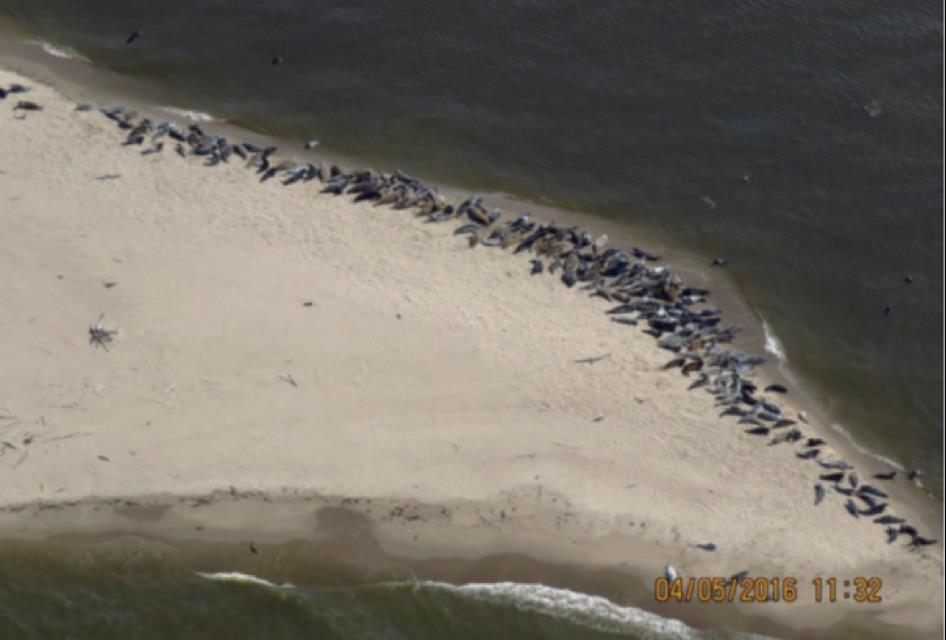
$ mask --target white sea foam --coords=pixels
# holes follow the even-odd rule
[[[209,113],[192,110],[168,106],[160,106],[159,109],[174,115],[196,122],[209,122],[220,121],[220,119],[216,118]]]
[[[198,572],[197,575],[203,578],[214,581],[250,584],[275,589],[286,589],[293,588],[293,585],[288,583],[279,585],[253,575],[236,572],[222,572],[210,573]]]
[[[697,638],[697,632],[679,620],[669,619],[632,607],[619,606],[604,598],[538,584],[529,584],[512,582],[474,583],[456,586],[444,583],[424,581],[419,584],[423,587],[448,590],[479,601],[511,605],[521,610],[538,613],[607,632],[636,632],[636,636],[644,633],[660,638]]]
[[[779,362],[779,367],[787,363],[787,356],[782,342],[774,332],[769,324],[763,318],[762,322],[764,335],[764,347],[766,352],[774,356]]]
[[[765,351],[774,356],[778,361],[778,369],[792,382],[797,383],[790,370],[786,367],[787,359],[783,344],[765,320],[760,316],[762,321],[765,344]],[[860,444],[848,430],[838,423],[831,423],[830,427],[843,436],[843,438],[861,454],[879,461],[892,468],[902,470],[903,466],[891,459]]]
[[[670,640],[699,639],[704,635],[679,620],[663,617],[634,607],[620,606],[602,597],[533,583],[502,582],[455,585],[436,581],[414,580],[408,583],[400,582],[375,584],[362,587],[370,589],[379,587],[400,588],[409,585],[412,589],[446,591],[477,601],[512,606],[522,611],[537,613],[589,628],[612,633],[630,633],[643,640]],[[250,584],[277,590],[293,589],[295,585],[287,584],[279,585],[253,575],[236,572],[199,573],[200,577],[214,581]],[[727,633],[726,637],[742,640],[773,640],[766,636],[744,633]]]
[[[73,49],[63,46],[57,46],[45,41],[34,41],[34,44],[38,44],[48,54],[54,57],[65,59],[76,60],[81,62],[90,63],[89,59]]]

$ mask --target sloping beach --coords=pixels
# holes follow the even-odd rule
[[[719,414],[710,394],[686,389],[693,380],[663,366],[673,356],[636,328],[616,325],[603,313],[614,304],[562,286],[557,276],[530,276],[528,256],[470,246],[450,225],[425,224],[411,213],[318,193],[317,182],[284,187],[277,179],[262,183],[238,161],[211,168],[171,151],[144,156],[97,110],[81,112],[54,89],[4,69],[0,85],[27,84],[30,92],[0,101],[0,223],[6,242],[0,258],[0,361],[0,438],[8,443],[0,460],[0,535],[34,541],[61,534],[129,533],[194,543],[277,544],[319,535],[319,513],[339,507],[357,515],[388,558],[478,558],[500,553],[523,554],[539,561],[620,572],[647,586],[671,564],[684,576],[795,576],[800,586],[796,603],[659,607],[661,614],[690,622],[802,633],[824,632],[837,622],[931,638],[943,631],[943,544],[917,550],[886,542],[882,527],[846,513],[839,493],[814,506],[812,488],[825,469],[798,458],[796,445],[768,446]],[[810,581],[817,576],[881,576],[882,603],[814,603]],[[938,539],[929,511],[894,487],[892,510]],[[88,344],[88,327],[104,313],[103,326],[119,330],[107,351]],[[837,436],[811,425],[805,435],[822,436],[847,458]],[[13,112],[20,97],[42,105],[42,112]],[[718,546],[712,553],[691,546],[709,540]],[[623,603],[657,610],[652,599]],[[790,394],[782,403],[785,415],[794,415]]]

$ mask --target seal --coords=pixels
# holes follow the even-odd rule
[[[826,495],[826,491],[823,485],[819,483],[815,485],[814,489],[815,495],[814,505],[819,505],[823,500]]]
[[[40,111],[44,108],[42,106],[34,102],[25,100],[21,100],[13,107],[13,111],[21,110],[24,111]]]
[[[910,547],[916,548],[918,547],[932,545],[938,541],[934,539],[930,539],[920,536],[915,536],[910,544]]]
[[[679,575],[676,569],[672,565],[668,564],[665,568],[665,576],[668,581],[672,582],[677,579]]]
[[[749,572],[746,570],[744,570],[732,575],[727,581],[726,584],[727,587],[734,582],[738,582],[745,578],[749,576]]]
[[[831,460],[819,461],[819,464],[823,467],[827,469],[843,470],[847,470],[852,469],[851,465],[842,460],[838,459],[829,459]]]
[[[862,493],[872,495],[878,497],[885,498],[889,498],[888,494],[876,488],[871,485],[863,484],[858,489],[858,493]]]
[[[887,507],[887,503],[882,503],[866,509],[859,512],[861,516],[872,516],[879,515],[885,511]]]

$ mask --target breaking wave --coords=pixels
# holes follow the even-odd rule
[[[278,585],[259,577],[238,572],[224,572],[208,573],[198,572],[197,575],[208,580],[220,582],[225,582],[255,585],[275,589],[290,589],[294,586],[287,583],[282,585]]]
[[[393,601],[400,609],[450,611],[450,618],[464,611],[469,615],[482,615],[482,610],[463,608],[462,602],[512,608],[524,614],[550,618],[592,631],[640,640],[707,640],[711,638],[725,638],[729,640],[766,640],[765,636],[719,629],[703,631],[695,629],[679,620],[664,617],[635,607],[617,605],[606,598],[540,584],[511,582],[453,584],[436,581],[420,580],[377,583],[353,587],[326,587],[284,584],[280,585],[252,575],[236,572],[198,573],[200,577],[213,581],[243,584],[300,596],[299,602],[307,602],[318,610],[320,615],[330,612],[335,622],[378,614],[377,607],[390,607]],[[343,615],[338,603],[345,603]],[[353,629],[343,625],[341,629]]]
[[[53,45],[54,44],[44,41],[34,41],[34,44],[38,44],[48,55],[59,58],[79,61],[85,63],[91,63],[90,59],[70,47]]]
[[[679,620],[669,619],[632,607],[619,606],[602,597],[542,585],[511,582],[485,583],[474,583],[457,586],[438,582],[420,582],[420,586],[431,589],[447,590],[475,600],[501,604],[509,604],[520,610],[538,613],[602,631],[632,633],[641,638],[698,638],[696,631]]]
[[[787,357],[783,343],[774,332],[768,322],[762,319],[763,330],[764,334],[764,345],[765,351],[775,357],[779,363],[779,367],[787,363]]]
[[[185,119],[196,122],[208,122],[223,121],[220,119],[215,117],[208,113],[199,111],[167,106],[160,106],[158,109]]]

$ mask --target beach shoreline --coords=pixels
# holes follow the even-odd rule
[[[664,552],[664,544],[648,545],[632,536],[611,535],[589,539],[589,530],[607,530],[610,524],[604,514],[569,510],[565,519],[547,496],[543,505],[540,486],[532,500],[503,496],[493,500],[426,503],[411,499],[305,495],[288,487],[271,493],[233,488],[201,496],[152,496],[22,504],[0,508],[0,554],[28,550],[62,562],[94,562],[132,572],[139,565],[173,561],[174,568],[202,575],[236,573],[279,585],[310,584],[329,586],[394,583],[539,585],[605,599],[610,603],[685,623],[692,629],[724,629],[773,637],[833,638],[843,633],[872,638],[896,637],[904,631],[903,621],[886,613],[814,603],[811,585],[800,585],[798,598],[792,605],[757,602],[750,604],[656,601],[651,576],[660,571],[653,558]]]
[[[499,506],[503,494],[518,510],[538,493],[556,497],[525,519],[547,542],[555,540],[565,512],[590,514],[574,531],[581,551],[569,557],[560,542],[545,556],[598,565],[633,565],[633,575],[653,578],[670,561],[687,575],[730,575],[749,562],[755,575],[888,574],[894,602],[878,608],[870,622],[896,621],[928,634],[941,629],[942,545],[918,555],[884,545],[880,528],[852,521],[838,506],[808,507],[813,470],[779,448],[762,447],[716,417],[708,395],[684,391],[688,380],[657,370],[669,357],[636,331],[617,331],[600,312],[605,303],[576,296],[551,279],[529,279],[522,257],[469,249],[449,232],[391,212],[324,196],[315,198],[271,184],[260,187],[237,167],[215,172],[169,155],[144,159],[127,149],[98,113],[79,114],[55,91],[37,85],[30,97],[43,103],[44,111],[1,124],[16,161],[3,167],[4,223],[19,242],[3,263],[12,308],[25,313],[7,321],[1,353],[29,373],[8,372],[2,405],[18,422],[0,424],[4,436],[38,443],[3,456],[0,533],[17,538],[66,533],[82,518],[44,519],[80,507],[90,498],[136,501],[150,495],[207,496],[236,483],[267,496],[279,490],[417,501],[432,509],[454,500]],[[788,629],[800,617],[823,628],[862,608],[838,604],[831,609],[767,604],[763,615]],[[84,327],[103,311],[122,329],[111,353],[95,352],[84,343]],[[422,555],[484,555],[482,538],[464,547],[448,525],[424,544]],[[892,492],[899,512],[928,523],[937,510],[910,503],[910,491]],[[386,551],[407,555],[411,542],[375,522]],[[732,543],[709,555],[688,546],[705,535]],[[514,533],[495,547],[509,553],[527,547]],[[245,540],[246,512],[224,529]],[[628,547],[645,547],[648,561],[628,562]],[[144,517],[137,532],[172,533]],[[584,367],[576,358],[614,353],[607,361]],[[471,512],[464,528],[493,532],[494,521],[478,525]],[[761,523],[758,536],[734,521],[750,518]],[[702,622],[708,615],[688,612],[670,616]],[[90,532],[116,531],[112,523],[95,522]],[[291,526],[271,533],[278,539],[302,531]],[[0,70],[0,85],[24,78]],[[731,490],[746,475],[756,486]],[[121,178],[95,181],[112,170]]]
[[[666,256],[668,266],[689,285],[710,288],[714,305],[722,309],[727,320],[742,329],[733,342],[734,347],[750,353],[764,355],[768,361],[758,368],[765,381],[789,386],[793,393],[793,406],[810,416],[812,423],[827,425],[823,432],[843,438],[836,446],[838,452],[858,466],[889,466],[904,474],[907,469],[881,451],[868,447],[817,401],[818,391],[794,371],[784,352],[777,354],[770,350],[770,324],[748,302],[741,288],[725,270],[707,267],[707,258],[677,246],[669,238],[653,236],[633,222],[591,215],[521,198],[511,194],[483,192],[489,204],[507,210],[528,211],[539,219],[557,222],[563,225],[593,229],[610,237],[612,246],[626,247],[640,245]],[[0,22],[0,63],[33,79],[50,85],[72,100],[105,104],[122,103],[158,119],[178,119],[207,123],[222,135],[246,138],[261,146],[298,147],[300,142],[242,126],[193,109],[188,105],[158,107],[164,97],[147,83],[91,65],[85,58],[49,54],[46,41],[27,38],[12,25]],[[924,525],[934,528],[942,524],[944,504],[938,496],[939,488],[923,486],[919,492],[912,487],[898,493],[898,500],[907,502],[913,511],[925,514]],[[359,158],[319,147],[310,151],[297,150],[293,155],[303,161],[337,163],[346,166],[365,166]],[[438,190],[457,203],[469,194],[469,189],[438,182]],[[928,497],[933,497],[937,504],[930,508]],[[185,114],[195,115],[198,120],[186,120]]]

